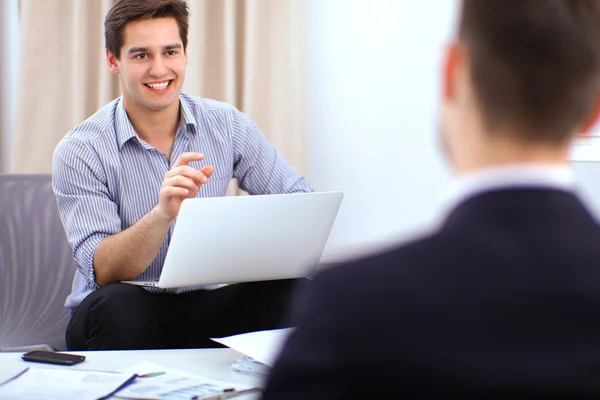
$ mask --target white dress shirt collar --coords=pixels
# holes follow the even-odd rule
[[[576,187],[576,182],[573,171],[567,166],[552,164],[545,165],[539,164],[514,164],[509,166],[490,168],[458,177],[453,179],[447,189],[443,198],[443,208],[447,213],[466,200],[479,194],[495,190],[509,188],[530,188],[534,187],[554,189],[574,192]]]

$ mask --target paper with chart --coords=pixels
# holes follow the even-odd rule
[[[182,371],[175,370],[148,362],[143,362],[121,371],[124,372],[138,374],[138,377],[135,382],[116,394],[117,398],[145,400],[172,400],[197,398],[199,399],[224,394],[228,390],[235,390],[237,391],[252,388],[247,385],[234,384],[195,375]]]
[[[235,350],[248,356],[257,361],[270,367],[272,367],[274,363],[285,343],[288,337],[293,332],[293,328],[282,329],[253,332],[221,338],[212,338],[212,340],[225,345]]]
[[[29,368],[28,370],[16,378],[0,386],[0,399],[25,400],[37,400],[41,399],[50,400],[76,399],[81,400],[95,400],[109,395],[135,378],[134,374],[67,369],[35,368]]]

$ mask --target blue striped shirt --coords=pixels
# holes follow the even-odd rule
[[[214,165],[214,174],[198,193],[198,197],[224,196],[231,178],[236,178],[240,187],[252,195],[303,192],[309,192],[313,189],[281,156],[266,139],[251,119],[230,105],[180,93],[181,120],[176,134],[170,163],[164,155],[137,135],[127,115],[121,98],[116,99],[102,108],[84,122],[73,129],[60,141],[53,155],[53,187],[57,200],[60,215],[69,241],[73,249],[74,262],[77,268],[71,292],[64,305],[71,309],[78,306],[87,295],[99,287],[96,283],[93,260],[96,248],[103,239],[130,227],[157,204],[164,175],[184,152],[202,152],[205,156],[204,160],[191,162],[190,166],[199,169],[207,165]],[[156,257],[149,267],[135,279],[141,280],[158,280],[160,275],[174,226],[174,220]],[[154,291],[165,291],[177,293],[201,288],[199,286],[165,290],[148,289]]]

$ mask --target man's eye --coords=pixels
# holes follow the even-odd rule
[[[137,54],[133,57],[137,59],[142,59],[146,58],[146,54],[142,53],[138,54]]]
[[[177,54],[177,51],[175,50],[169,50],[168,52],[167,50],[167,55],[172,56]]]

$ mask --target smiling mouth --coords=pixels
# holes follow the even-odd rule
[[[173,81],[174,80],[167,80],[167,81],[151,83],[145,83],[144,85],[151,89],[158,90],[164,90],[166,89],[170,86]]]

